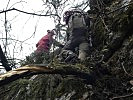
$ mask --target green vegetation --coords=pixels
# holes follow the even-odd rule
[[[84,73],[93,74],[96,78],[95,84],[88,84],[84,79],[77,77],[73,75],[67,75],[63,74],[61,75],[57,74],[51,75],[43,74],[25,77],[22,79],[17,80],[9,84],[0,87],[0,96],[1,100],[57,100],[133,100],[133,84],[131,83],[133,75],[133,27],[132,29],[133,23],[133,3],[127,9],[123,9],[117,10],[107,15],[108,16],[98,17],[94,24],[92,38],[94,47],[91,47],[92,51],[90,55],[85,62],[81,62],[73,64],[66,63],[58,61],[56,57],[49,61],[49,67],[53,67],[53,69],[63,69],[65,73],[65,71],[81,71]],[[34,53],[26,58],[24,64],[36,63],[33,61]],[[109,3],[108,7],[113,7],[117,8],[117,4],[117,0],[113,0],[112,5]],[[44,56],[38,59],[42,63]],[[106,8],[107,12],[111,10]],[[109,28],[110,32],[106,29]],[[99,12],[97,15],[98,16]]]

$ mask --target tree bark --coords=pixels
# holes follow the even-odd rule
[[[1,45],[0,46],[0,58],[1,62],[4,67],[6,71],[8,71],[13,70],[9,67],[8,62],[2,50]]]
[[[81,78],[85,80],[86,84],[95,84],[95,75],[89,74],[91,73],[86,73],[76,69],[76,68],[65,66],[67,67],[61,67],[56,69],[47,67],[47,66],[42,64],[38,65],[40,64],[36,64],[34,65],[28,65],[18,68],[14,70],[12,70],[2,75],[0,75],[0,86],[7,84],[18,79],[23,77],[28,76],[39,74],[53,74],[68,75],[75,75],[73,76]]]

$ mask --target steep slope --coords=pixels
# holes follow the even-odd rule
[[[42,73],[34,75],[27,75],[24,77],[15,81],[9,83],[0,87],[0,99],[3,100],[132,100],[133,98],[133,4],[131,1],[128,5],[124,5],[118,1],[120,0],[114,0],[108,4],[103,8],[98,8],[98,11],[92,11],[96,13],[91,13],[93,17],[93,23],[91,35],[93,45],[88,52],[91,53],[86,62],[74,64],[74,65],[69,64],[61,63],[55,60],[49,66],[54,69],[59,70],[55,73]]]

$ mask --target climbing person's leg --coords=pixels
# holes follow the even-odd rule
[[[84,42],[80,44],[79,47],[79,54],[78,58],[82,61],[86,60],[86,58],[88,55],[89,48],[89,44],[86,42]]]

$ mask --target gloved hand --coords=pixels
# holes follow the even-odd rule
[[[65,46],[61,44],[58,46],[62,48]]]
[[[38,47],[38,43],[37,42],[36,47]]]

